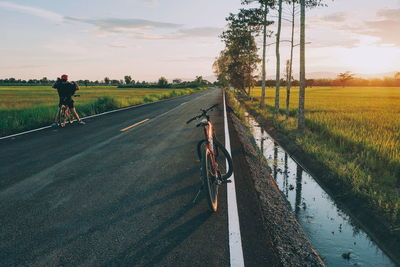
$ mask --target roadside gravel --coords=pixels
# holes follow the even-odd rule
[[[248,165],[260,203],[262,211],[263,223],[270,240],[272,248],[281,265],[284,266],[325,266],[322,260],[318,254],[312,247],[303,230],[295,218],[290,206],[283,194],[282,194],[272,176],[266,161],[262,155],[258,150],[254,140],[247,127],[235,116],[233,112],[230,112],[231,117],[235,131],[239,138],[244,152],[245,161]]]

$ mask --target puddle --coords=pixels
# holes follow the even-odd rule
[[[334,201],[319,185],[310,174],[294,161],[287,152],[277,144],[259,125],[250,115],[247,120],[252,127],[252,132],[258,146],[267,160],[269,165],[272,169],[272,173],[280,189],[288,199],[298,221],[309,238],[313,246],[319,253],[324,260],[327,266],[397,266],[377,245],[367,234],[352,221],[349,215],[338,207]]]

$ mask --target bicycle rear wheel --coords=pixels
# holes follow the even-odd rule
[[[67,118],[66,115],[66,109],[64,108],[60,108],[58,118],[58,122],[57,122],[60,127],[64,127],[66,123]]]
[[[229,178],[232,175],[233,171],[233,164],[232,159],[229,153],[223,145],[215,138],[214,139],[214,147],[215,159],[218,165],[218,170],[221,176],[221,180],[225,180]]]
[[[202,160],[201,158],[202,167],[201,171],[203,182],[205,189],[209,206],[212,211],[217,211],[218,201],[218,189],[219,185],[218,184],[216,172],[213,167],[211,159],[211,155],[210,153],[204,145],[204,149],[202,149]]]

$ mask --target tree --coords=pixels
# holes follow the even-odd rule
[[[196,76],[195,82],[199,85],[202,85],[204,82],[204,80],[202,76]]]
[[[218,77],[219,81],[227,86],[231,86],[239,90],[244,94],[250,96],[250,90],[255,84],[255,77],[254,73],[257,69],[257,66],[260,61],[257,51],[257,47],[254,36],[259,23],[255,23],[255,19],[257,16],[253,10],[247,10],[243,9],[237,14],[232,14],[226,19],[228,22],[228,29],[222,33],[221,38],[225,43],[225,48],[216,60],[213,65],[214,70]]]
[[[124,76],[125,83],[127,84],[131,84],[132,80],[132,77],[127,75],[128,76]]]
[[[157,87],[163,88],[167,88],[168,86],[168,82],[166,78],[164,77],[160,77],[157,84],[159,86]]]
[[[106,77],[104,79],[105,84],[107,84],[107,86],[110,82],[110,78]]]
[[[280,82],[280,37],[281,33],[282,15],[282,0],[278,0],[278,27],[276,37],[276,84],[275,105],[275,114],[276,116],[279,112]]]
[[[222,50],[224,51],[221,51],[219,56],[216,59],[213,64],[213,70],[217,77],[218,82],[224,87],[228,87],[230,85],[229,82],[230,77],[229,79],[228,67],[230,63],[229,62],[229,57],[226,52],[226,50]]]
[[[275,3],[275,0],[257,0],[260,4],[259,8],[252,12],[256,15],[251,18],[254,20],[253,23],[259,26],[261,25],[262,27],[263,42],[262,49],[262,92],[260,104],[260,108],[265,108],[265,101],[266,79],[266,39],[268,35],[267,29],[268,25],[272,24],[274,22],[268,21],[268,15],[269,9],[274,7]],[[243,0],[242,3],[247,4],[254,2],[256,0]]]
[[[299,131],[303,131],[305,127],[305,90],[306,86],[305,71],[306,71],[305,66],[305,20],[306,16],[305,11],[307,6],[310,8],[322,5],[322,0],[300,0],[300,79],[299,102],[299,106],[298,127]]]
[[[289,112],[290,94],[291,80],[291,64],[290,60],[287,60],[286,65],[286,84],[287,88],[286,97],[286,111],[285,115],[287,120],[289,116]]]
[[[173,79],[172,83],[174,84],[178,84],[182,83],[182,79],[181,79],[175,78],[177,79]]]
[[[395,75],[395,79],[398,80],[400,80],[400,72],[397,72]]]
[[[338,79],[340,83],[343,86],[341,87],[345,87],[348,81],[352,80],[352,78],[353,80],[355,75],[349,71],[346,72],[338,74]]]
[[[43,77],[40,81],[43,85],[44,84],[48,83],[48,78],[47,77]]]
[[[287,2],[292,5],[291,8],[291,30],[290,51],[290,58],[288,62],[287,63],[287,72],[286,91],[286,118],[287,120],[289,116],[290,96],[290,92],[292,84],[293,61],[294,43],[294,34],[295,24],[296,8],[297,0],[293,0],[290,2],[291,1]]]

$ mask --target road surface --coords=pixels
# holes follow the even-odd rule
[[[198,93],[88,119],[86,125],[75,125],[60,129],[48,129],[0,141],[0,266],[47,266],[51,265],[84,266],[230,266],[229,241],[226,188],[220,190],[219,210],[215,213],[209,212],[206,200],[202,194],[197,203],[191,204],[200,184],[199,162],[196,156],[196,142],[202,138],[201,129],[185,124],[186,120],[197,114],[200,108],[205,108],[215,103],[220,103],[219,109],[211,113],[218,137],[223,143],[224,137],[222,94],[221,89],[210,89]],[[264,232],[255,193],[242,165],[243,161],[238,154],[239,147],[235,137],[231,134],[237,194],[245,266],[269,266],[275,261]]]

